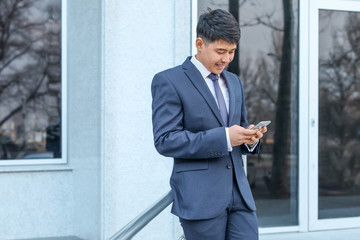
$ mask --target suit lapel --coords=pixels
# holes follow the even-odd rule
[[[219,122],[220,122],[223,127],[225,125],[224,124],[219,111],[218,107],[214,98],[206,83],[201,74],[191,62],[189,56],[186,60],[182,65],[185,73],[190,80],[205,100],[216,117]]]
[[[234,92],[235,87],[231,77],[230,76],[227,72],[223,71],[221,74],[222,78],[224,78],[225,79],[229,95],[229,113],[228,122],[230,127],[232,124],[232,120],[234,115],[235,107],[235,90]]]

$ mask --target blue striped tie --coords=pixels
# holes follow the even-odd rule
[[[219,108],[221,116],[226,127],[227,125],[228,127],[228,115],[224,98],[219,85],[218,80],[219,79],[218,75],[211,73],[208,77],[213,81],[215,92]]]

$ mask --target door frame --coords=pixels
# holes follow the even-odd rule
[[[311,231],[317,230],[336,229],[351,228],[360,227],[360,217],[337,218],[329,219],[318,219],[318,172],[319,168],[318,163],[318,153],[319,113],[319,98],[318,94],[319,88],[318,75],[318,66],[319,52],[318,48],[319,44],[319,17],[319,10],[326,10],[345,11],[360,12],[360,1],[350,0],[311,0],[309,4],[309,39],[308,53],[309,58],[308,67],[309,71],[308,92],[308,109],[309,113],[308,118],[308,158],[309,162],[308,169],[309,176],[308,203],[308,230]]]

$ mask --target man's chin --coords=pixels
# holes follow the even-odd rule
[[[219,66],[217,64],[213,70],[215,74],[219,74],[224,70],[226,66]]]
[[[224,69],[220,70],[216,70],[216,72],[214,69],[213,73],[217,75],[221,74],[223,70]]]

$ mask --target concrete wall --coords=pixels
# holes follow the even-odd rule
[[[70,224],[74,226],[73,235],[85,239],[100,239],[101,235],[101,174],[102,164],[101,147],[102,143],[101,134],[102,115],[101,90],[102,83],[101,79],[102,37],[102,5],[101,1],[95,0],[68,0],[68,88],[68,148],[69,164],[73,170],[73,177],[74,201],[73,220]]]
[[[73,209],[74,211],[72,172],[71,170],[62,170],[58,169],[53,171],[43,171],[39,169],[24,167],[10,168],[1,169],[0,177],[0,239],[14,239],[47,236],[64,236],[73,234],[74,227],[71,223],[73,218]]]
[[[164,158],[157,153],[153,145],[151,117],[151,97],[150,86],[154,74],[165,69],[182,63],[190,52],[190,0],[162,0],[156,1],[106,0],[104,8],[104,96],[104,166],[104,235],[106,239],[113,234],[138,214],[169,191],[169,178],[172,167],[172,159]],[[169,213],[171,209],[167,209],[134,239],[176,239],[180,236],[178,220]]]

